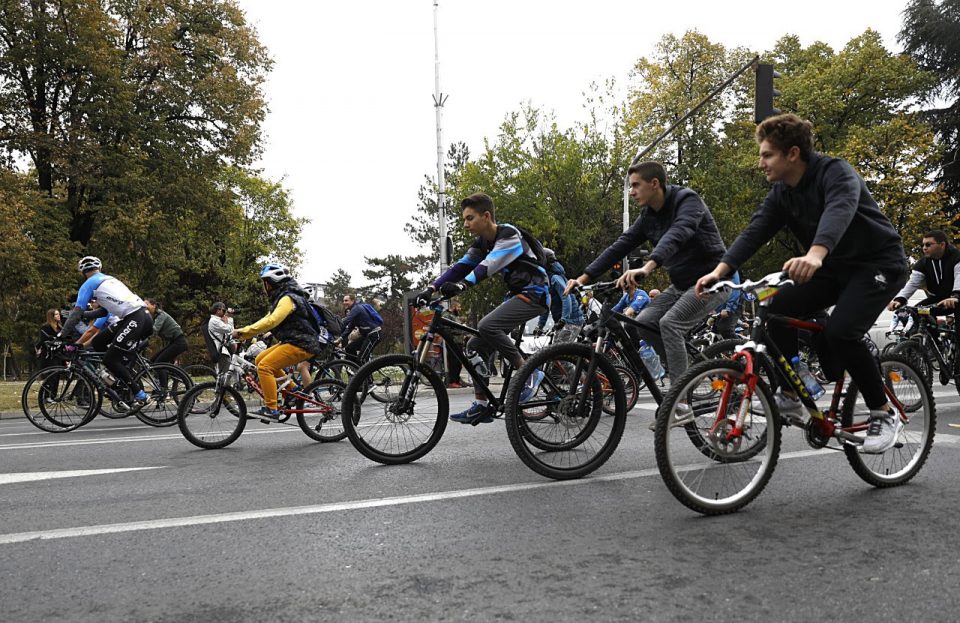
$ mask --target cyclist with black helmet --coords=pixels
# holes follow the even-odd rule
[[[102,263],[99,258],[92,256],[85,256],[78,262],[78,269],[85,279],[79,290],[77,299],[60,332],[59,336],[70,336],[91,300],[95,298],[101,308],[119,319],[111,331],[111,339],[104,355],[103,361],[108,370],[117,378],[132,388],[133,375],[125,361],[125,353],[133,349],[139,341],[152,335],[153,322],[147,311],[144,301],[119,280],[101,272]],[[147,396],[142,388],[137,388],[133,399],[138,402],[146,402]]]
[[[295,281],[287,268],[278,264],[267,264],[261,271],[259,276],[271,304],[271,311],[257,322],[233,331],[233,337],[245,339],[270,331],[277,342],[258,355],[255,361],[265,404],[256,415],[262,418],[277,420],[281,414],[278,408],[276,379],[284,374],[283,369],[321,354],[332,339],[326,327],[318,325],[313,313],[309,306],[309,294]]]

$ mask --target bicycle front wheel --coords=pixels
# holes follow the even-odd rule
[[[301,428],[310,438],[320,442],[334,442],[339,441],[346,437],[342,419],[342,408],[345,384],[339,380],[329,379],[319,379],[300,392],[310,399],[296,398],[296,409],[304,411],[297,414],[297,420]]]
[[[896,353],[881,355],[880,364],[883,382],[891,402],[903,425],[894,445],[883,454],[863,454],[856,445],[844,445],[844,452],[852,468],[865,482],[880,488],[895,486],[906,483],[918,473],[927,459],[934,440],[936,421],[936,411],[934,399],[929,385],[910,360]],[[844,430],[865,437],[869,412],[856,385],[852,382],[848,388],[841,412],[841,424]],[[914,406],[912,413],[904,407],[909,404]]]
[[[193,385],[191,378],[183,369],[176,365],[165,363],[154,363],[140,371],[134,379],[133,388],[142,387],[147,395],[147,401],[143,406],[135,410],[136,417],[142,422],[151,426],[160,427],[172,426],[178,422],[178,408],[186,393]]]
[[[360,368],[347,385],[343,400],[343,413],[351,416],[342,418],[344,429],[351,442],[358,451],[371,460],[385,464],[399,464],[412,462],[426,455],[439,441],[446,427],[449,408],[448,397],[442,381],[438,375],[426,365],[417,363],[413,357],[405,355],[385,355],[369,362]]]
[[[606,462],[619,444],[626,423],[626,396],[619,371],[606,356],[596,354],[585,344],[564,343],[546,347],[530,357],[514,375],[508,390],[505,407],[505,422],[510,443],[520,459],[533,471],[553,479],[570,479],[582,477],[596,470]],[[521,403],[520,395],[529,378],[538,370],[543,373],[543,379],[532,396]],[[597,356],[596,373],[588,377],[589,364]],[[612,415],[606,415],[604,407],[608,399]]]
[[[932,355],[928,356],[921,342],[916,339],[910,339],[902,342],[887,353],[903,356],[915,369],[921,373],[926,384],[928,385],[932,383],[933,375],[933,370],[931,361],[936,358]]]
[[[179,404],[177,419],[178,427],[186,439],[197,446],[206,449],[222,448],[234,442],[239,437],[246,425],[247,411],[245,403],[239,392],[232,387],[214,382],[197,384],[186,392]]]
[[[41,369],[28,380],[21,394],[21,406],[28,421],[38,428],[47,432],[66,432],[74,430],[92,420],[99,410],[102,402],[102,395],[90,380],[72,369],[60,366]]]
[[[765,382],[759,379],[751,396],[747,396],[747,380],[743,362],[734,360],[710,360],[691,366],[669,390],[658,410],[654,442],[658,469],[669,490],[684,505],[706,515],[724,514],[740,509],[759,495],[773,474],[780,452],[781,430],[772,395]]]

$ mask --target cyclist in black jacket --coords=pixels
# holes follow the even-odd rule
[[[920,304],[925,305],[936,304],[945,309],[957,309],[957,302],[960,297],[960,250],[950,244],[946,234],[940,230],[933,230],[925,233],[922,242],[922,251],[925,256],[913,265],[908,282],[890,303],[887,309],[894,310],[905,304],[921,285],[928,295]]]
[[[860,389],[872,416],[862,452],[881,453],[893,446],[903,425],[887,404],[879,369],[863,338],[885,306],[906,281],[906,259],[899,234],[871,196],[863,180],[847,161],[814,152],[813,124],[789,113],[768,118],[757,127],[756,139],[759,144],[759,166],[773,186],[744,231],[737,238],[716,268],[696,282],[697,293],[733,272],[785,226],[806,250],[804,255],[790,259],[783,266],[797,285],[782,288],[769,307],[770,313],[802,317],[835,305],[824,334],[831,358],[847,370]],[[770,326],[769,334],[788,360],[798,353],[797,329]],[[780,392],[776,398],[780,411],[803,415],[802,405],[791,392]]]
[[[662,360],[667,362],[667,373],[673,382],[688,368],[685,335],[728,298],[729,292],[724,290],[702,301],[694,294],[693,287],[698,277],[716,265],[726,250],[711,212],[697,193],[688,188],[667,184],[664,167],[658,162],[640,162],[627,169],[631,198],[644,208],[636,222],[592,262],[577,279],[569,281],[565,293],[569,293],[577,283],[584,285],[602,274],[644,242],[651,241],[655,246],[646,263],[640,268],[628,271],[619,279],[620,287],[635,286],[659,266],[665,267],[672,283],[637,315],[637,321],[651,327],[640,331],[640,337],[653,346]],[[677,417],[687,417],[690,407],[685,403],[679,403]]]

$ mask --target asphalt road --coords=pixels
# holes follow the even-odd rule
[[[153,429],[134,421],[98,419],[81,430],[59,435],[39,432],[22,419],[0,421],[0,614],[3,622],[28,621],[583,620],[722,621],[898,620],[954,621],[958,610],[960,427],[960,397],[951,387],[936,389],[940,427],[926,468],[907,486],[881,491],[862,483],[837,451],[811,453],[796,430],[786,430],[783,454],[772,481],[757,500],[735,515],[705,519],[678,504],[664,487],[656,470],[648,424],[654,408],[645,401],[632,413],[620,448],[608,463],[589,478],[557,484],[530,472],[513,454],[500,421],[476,427],[451,424],[436,450],[415,464],[389,467],[368,462],[347,442],[317,445],[295,428],[251,422],[239,441],[225,450],[205,451],[192,447],[175,428]],[[453,404],[466,405],[470,394],[462,389]]]

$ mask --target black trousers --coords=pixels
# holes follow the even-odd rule
[[[846,266],[841,268],[821,268],[808,283],[781,288],[773,299],[768,309],[769,313],[801,318],[835,305],[821,339],[828,358],[847,371],[860,389],[868,408],[879,409],[887,402],[880,374],[873,356],[863,339],[882,311],[907,281],[906,265],[901,270]],[[797,330],[789,327],[768,325],[769,335],[788,361],[798,353]]]
[[[356,340],[346,345],[344,349],[348,359],[352,360],[361,365],[367,360],[374,347],[379,343],[382,337],[382,330],[378,328],[364,335],[362,335]]]
[[[112,339],[106,349],[106,353],[103,360],[106,367],[115,377],[130,385],[133,380],[133,376],[125,360],[127,353],[135,347],[140,340],[150,336],[152,332],[153,320],[144,307],[127,315],[118,322],[111,333]]]
[[[178,356],[187,350],[188,347],[185,335],[181,334],[168,344],[152,358],[152,362],[156,363],[160,362],[173,363]]]

